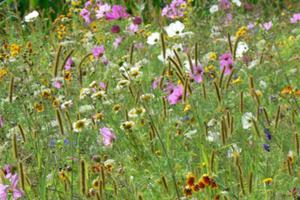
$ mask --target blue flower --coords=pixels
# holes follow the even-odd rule
[[[268,128],[264,128],[264,132],[267,140],[271,140],[271,133],[269,129]]]
[[[270,152],[270,145],[266,144],[263,144],[263,148],[268,152]]]

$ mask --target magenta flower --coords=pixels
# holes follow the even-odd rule
[[[68,58],[64,67],[65,70],[71,70],[71,69],[74,64],[74,62],[71,57],[69,58]]]
[[[190,73],[191,80],[192,78],[195,82],[200,83],[203,81],[203,76],[204,70],[201,64],[198,64],[198,66],[194,65],[196,66],[193,66],[193,72]]]
[[[120,31],[120,27],[117,25],[113,25],[111,29],[111,32],[114,33],[119,33]]]
[[[103,82],[100,82],[99,85],[100,89],[105,90],[106,90],[107,86],[107,84]]]
[[[142,22],[142,18],[140,17],[136,17],[133,19],[133,23],[136,25],[140,25]]]
[[[4,170],[5,176],[5,178],[9,180],[10,184],[11,185],[8,185],[0,184],[0,199],[3,200],[7,200],[10,193],[12,194],[12,199],[15,200],[16,200],[22,197],[23,195],[23,194],[22,190],[19,189],[17,185],[19,180],[19,178],[17,174],[11,174],[10,166],[5,166]]]
[[[0,127],[1,129],[4,125],[4,119],[2,115],[0,115]]]
[[[117,138],[116,137],[113,131],[107,127],[104,127],[100,129],[100,134],[102,135],[103,139],[103,144],[107,147],[111,146],[113,141]]]
[[[290,20],[291,23],[294,24],[298,22],[299,20],[300,22],[300,13],[295,13],[297,14],[293,14],[292,18]]]
[[[93,55],[96,59],[102,57],[105,51],[105,49],[103,45],[99,46],[97,46],[92,49],[92,51]]]
[[[267,31],[271,29],[273,25],[272,22],[272,21],[268,22],[267,22],[263,24],[263,28]]]
[[[232,55],[230,53],[226,53],[224,54],[219,57],[220,63],[220,69],[222,72],[225,67],[224,75],[229,75],[231,72],[233,68],[233,64]]]
[[[62,86],[63,85],[61,81],[59,80],[55,80],[52,85],[53,85],[53,87],[57,88],[55,89],[60,89]]]
[[[126,8],[121,6],[122,5],[114,5],[111,10],[112,11],[107,12],[106,15],[106,19],[109,20],[114,20],[125,19],[130,15],[126,12]]]
[[[152,89],[154,89],[158,88],[159,85],[162,79],[161,75],[160,77],[155,78],[152,82]]]
[[[183,96],[184,90],[182,85],[180,83],[178,86],[174,87],[172,92],[167,98],[170,105],[174,105],[181,101]]]
[[[81,10],[80,15],[85,21],[85,22],[89,24],[90,23],[92,22],[90,15],[91,14],[89,10],[85,8]]]

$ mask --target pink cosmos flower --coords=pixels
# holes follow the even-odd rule
[[[58,80],[55,80],[52,85],[54,85],[52,86],[58,89],[60,89],[62,86],[62,82]]]
[[[230,9],[231,5],[230,1],[228,0],[220,0],[219,3],[220,8],[224,10],[226,10]]]
[[[203,81],[203,76],[204,70],[201,64],[199,64],[196,66],[197,65],[193,66],[193,72],[190,73],[191,80],[192,78],[195,82],[200,83]]]
[[[233,68],[233,64],[232,55],[229,53],[225,53],[219,57],[220,63],[220,69],[222,72],[225,67],[224,75],[229,75],[231,72]]]
[[[111,10],[111,6],[110,5],[106,3],[107,4],[100,4],[98,5],[98,9],[96,11],[96,18],[99,19],[100,19],[106,16],[107,15],[105,14]]]
[[[139,27],[138,25],[134,24],[130,24],[128,28],[128,31],[131,33],[136,33],[138,31]]]
[[[123,38],[121,37],[117,37],[113,43],[114,48],[117,49],[123,40]]]
[[[180,18],[184,16],[184,12],[186,11],[186,7],[181,5],[186,4],[186,1],[184,0],[173,0],[170,5],[166,5],[163,9],[162,12],[162,16],[166,16],[168,18],[173,19]]]
[[[114,5],[111,10],[112,11],[107,12],[105,16],[106,16],[106,19],[110,21],[111,20],[125,19],[130,15],[126,12],[126,8],[121,6],[122,5]]]
[[[162,79],[161,75],[160,77],[155,78],[152,82],[152,89],[154,89],[158,88],[159,85]]]
[[[300,22],[300,13],[295,13],[297,14],[293,14],[292,18],[290,20],[291,23],[294,24],[298,22],[299,20]]]
[[[273,25],[272,22],[272,21],[264,23],[263,24],[263,28],[267,31],[271,29]]]
[[[113,131],[107,127],[104,127],[100,129],[100,134],[102,135],[103,139],[103,144],[107,147],[111,146],[113,141],[117,138],[116,137]]]
[[[83,8],[80,13],[80,16],[84,19],[87,24],[88,22],[88,24],[92,22],[90,15],[91,15],[90,11],[88,9],[84,8]]]
[[[174,105],[180,102],[182,99],[184,91],[183,87],[180,83],[178,86],[174,87],[172,92],[167,98],[170,105]]]
[[[111,32],[114,33],[119,33],[120,31],[120,27],[117,25],[113,25],[111,29]]]
[[[11,167],[7,165],[4,169],[5,177],[5,178],[9,180],[10,184],[11,185],[8,185],[0,184],[0,199],[3,200],[8,200],[8,194],[11,193],[12,195],[12,199],[15,200],[16,200],[22,197],[23,195],[23,191],[19,189],[17,185],[19,180],[19,178],[17,174],[12,174],[10,168]]]
[[[97,46],[92,49],[92,51],[93,55],[96,59],[102,57],[105,51],[105,49],[103,45],[99,46]]]
[[[99,85],[100,89],[105,90],[106,90],[107,86],[107,84],[103,82],[100,82]]]
[[[74,62],[71,57],[69,58],[68,58],[64,67],[65,70],[71,70],[71,69],[74,64]]]

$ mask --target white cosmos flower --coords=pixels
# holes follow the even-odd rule
[[[208,131],[208,136],[206,138],[209,142],[213,142],[217,140],[218,140],[220,133],[218,132]]]
[[[267,85],[265,81],[261,80],[260,79],[259,85],[262,89],[266,89],[267,87]]]
[[[169,57],[173,58],[175,56],[174,52],[170,49],[166,49],[166,61]],[[165,61],[164,57],[163,56],[163,51],[158,57],[159,60],[163,62]]]
[[[227,152],[227,157],[234,157],[235,155],[239,155],[241,153],[242,149],[239,147],[234,143],[233,143],[230,148]]]
[[[177,22],[172,23],[168,26],[164,27],[165,31],[166,31],[168,36],[171,37],[177,36],[182,37],[186,36],[187,35],[191,35],[194,33],[190,32],[183,32],[184,28],[185,30],[185,25],[179,21],[175,21]]]
[[[232,2],[238,6],[239,7],[240,7],[242,3],[241,2],[240,0],[232,0]]]
[[[218,5],[212,5],[209,10],[211,14],[212,14],[218,11],[219,9]]]
[[[242,117],[242,123],[243,129],[249,129],[252,125],[252,119],[254,119],[254,115],[250,112],[246,112]]]
[[[248,43],[243,42],[239,42],[236,50],[236,57],[241,58],[245,52],[246,53],[249,49],[249,48],[247,44]]]
[[[24,19],[25,22],[33,22],[39,15],[39,14],[36,10],[32,12],[25,16]]]
[[[153,45],[158,43],[160,40],[160,33],[159,32],[155,32],[153,33],[147,38],[147,42],[149,45]]]

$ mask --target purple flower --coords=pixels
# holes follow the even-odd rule
[[[264,147],[265,151],[270,152],[270,145],[267,144],[263,144],[263,149]]]
[[[224,54],[220,56],[219,61],[220,59],[220,69],[222,72],[225,67],[225,69],[224,75],[229,75],[231,72],[233,68],[233,64],[232,55],[229,53],[224,53]]]
[[[74,64],[74,62],[71,57],[67,59],[65,66],[64,65],[65,70],[71,70],[71,69]]]
[[[183,96],[184,90],[182,85],[180,84],[176,87],[174,87],[172,92],[168,97],[169,104],[172,105],[176,104],[181,101],[181,100]]]
[[[105,90],[106,90],[107,86],[107,84],[103,82],[100,82],[99,85],[100,89]]]
[[[112,20],[125,19],[130,15],[126,12],[126,8],[121,6],[122,5],[114,5],[111,10],[111,11],[106,13],[106,19],[108,20]]]
[[[60,89],[62,86],[62,82],[58,80],[56,80],[52,83],[53,87],[55,87],[56,89]]]
[[[292,18],[290,20],[291,23],[294,24],[298,22],[299,20],[300,22],[300,13],[295,13],[297,14],[293,14]]]
[[[117,25],[113,25],[111,29],[111,32],[114,33],[119,33],[120,31],[120,27]]]
[[[133,19],[133,23],[136,25],[140,25],[142,22],[142,18],[140,17],[136,17]]]
[[[105,49],[103,45],[99,46],[97,46],[92,49],[92,51],[93,55],[96,59],[102,57],[105,51]]]
[[[264,128],[264,132],[267,140],[271,140],[271,133],[269,129],[268,128]]]
[[[115,141],[116,137],[113,131],[107,127],[104,127],[100,129],[100,134],[102,135],[103,139],[103,144],[108,147],[109,146],[111,146],[114,139]]]
[[[193,66],[193,72],[191,72],[190,77],[195,81],[198,83],[201,83],[203,80],[203,76],[202,78],[204,71],[204,70],[201,64],[198,64],[198,66],[194,65],[196,66]]]
[[[91,21],[90,13],[91,15],[90,11],[85,8],[81,10],[80,15],[85,21],[85,22],[89,24],[90,22],[91,24],[92,19]]]
[[[3,200],[7,200],[8,198],[8,194],[11,193],[12,195],[12,199],[15,200],[16,200],[22,197],[23,195],[23,193],[17,186],[19,179],[18,175],[16,174],[11,174],[10,169],[6,176],[4,177],[10,181],[10,185],[8,185],[0,184],[0,199]]]
[[[255,26],[255,24],[251,23],[250,22],[247,26],[248,29],[253,29]]]
[[[230,1],[228,0],[220,0],[219,3],[220,8],[224,10],[226,10],[230,9],[231,5]]]
[[[4,125],[4,119],[2,115],[0,115],[0,127],[1,129]]]
[[[273,25],[272,22],[272,21],[264,23],[263,24],[263,28],[267,31],[271,29]]]

